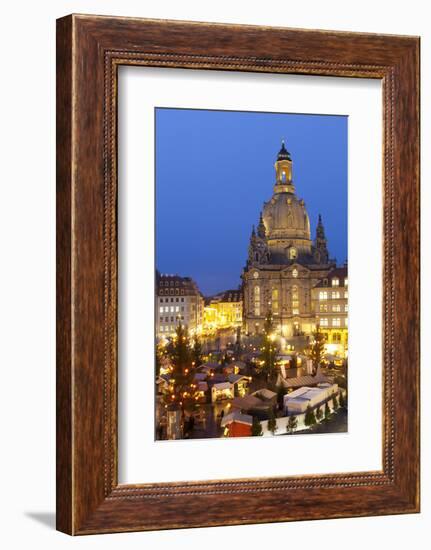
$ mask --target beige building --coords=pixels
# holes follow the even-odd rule
[[[319,323],[321,331],[325,334],[327,343],[326,348],[328,352],[338,354],[344,356],[348,346],[348,278],[347,267],[345,266],[333,270],[316,285],[312,290],[312,300],[317,322]]]
[[[210,332],[212,330],[223,328],[238,327],[242,325],[242,311],[243,307],[242,294],[241,290],[229,290],[211,298],[204,309],[204,331]]]
[[[322,220],[319,215],[315,238],[311,239],[309,218],[304,201],[296,195],[292,174],[292,160],[283,142],[275,163],[275,181],[272,198],[264,204],[257,229],[253,228],[250,240],[247,262],[243,272],[244,328],[247,334],[256,334],[262,331],[265,317],[270,309],[272,311],[276,332],[285,337],[309,334],[315,329],[316,317],[312,301],[312,289],[335,268],[335,261],[330,259]]]
[[[203,298],[195,282],[189,277],[181,277],[177,275],[165,275],[157,274],[156,279],[156,338],[164,338],[173,336],[179,323],[187,327],[191,335],[202,332],[204,302]]]

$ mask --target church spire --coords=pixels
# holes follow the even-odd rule
[[[324,227],[322,219],[321,214],[319,214],[316,229],[315,248],[318,253],[317,257],[319,258],[320,262],[325,263],[328,261],[329,255],[327,247],[327,239],[326,239]]]
[[[261,239],[266,238],[266,230],[263,219],[262,215],[262,211],[260,214],[260,216],[259,223],[257,229],[257,233],[258,237],[263,238]]]
[[[316,239],[320,238],[321,239],[325,239],[326,242],[326,240],[325,233],[321,215],[320,213],[318,217],[318,222],[316,230]]]

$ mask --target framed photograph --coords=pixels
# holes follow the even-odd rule
[[[57,528],[70,535],[419,512],[419,39],[414,37],[108,17],[71,15],[57,21]]]

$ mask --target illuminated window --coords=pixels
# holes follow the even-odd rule
[[[334,318],[332,321],[332,326],[336,327],[340,327],[341,326],[341,322],[340,318]]]
[[[338,287],[339,285],[339,279],[337,278],[333,278],[332,281],[332,286],[334,287]]]
[[[335,312],[339,312],[341,311],[341,307],[340,304],[336,304],[332,306],[332,311]]]
[[[159,309],[159,312],[162,313],[163,313],[164,309],[162,305]]]
[[[292,314],[294,315],[298,315],[299,313],[299,297],[298,288],[295,284],[292,287],[292,296],[291,294],[292,300],[291,304],[292,306]]]
[[[347,288],[348,284],[348,278],[345,278],[344,283],[344,284]]]
[[[289,258],[292,260],[297,258],[297,252],[296,248],[292,247],[289,250]]]
[[[340,292],[338,291],[333,291],[332,294],[332,299],[339,299],[340,297]]]
[[[344,298],[347,299],[348,297],[348,293],[346,290],[344,293]]]
[[[344,320],[345,327],[346,326],[348,326],[348,318],[347,316]]]
[[[319,300],[326,300],[328,299],[328,295],[327,291],[320,291],[319,294]]]
[[[320,312],[327,312],[328,310],[328,305],[326,304],[320,304]]]
[[[279,310],[279,294],[278,289],[272,289],[272,309],[273,313],[278,314]]]
[[[324,327],[327,327],[328,325],[328,319],[326,318],[321,318],[320,321],[320,325]]]
[[[260,316],[260,288],[259,286],[255,286],[254,289],[254,312],[255,316]]]
[[[344,309],[345,312],[348,312],[348,304],[345,304]]]
[[[174,306],[172,306],[171,305],[170,310],[171,313],[174,312]]]

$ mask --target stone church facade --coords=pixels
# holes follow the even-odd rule
[[[242,274],[243,286],[243,310],[244,329],[247,334],[256,334],[262,331],[265,318],[269,310],[272,311],[275,329],[277,333],[287,338],[310,333],[315,329],[317,319],[312,298],[312,289],[336,267],[335,261],[329,258],[327,242],[321,216],[319,215],[315,238],[311,239],[309,218],[304,201],[297,196],[292,176],[292,159],[283,142],[275,163],[275,174],[276,178],[272,197],[268,202],[264,203],[257,229],[253,228],[250,240],[247,262]]]

